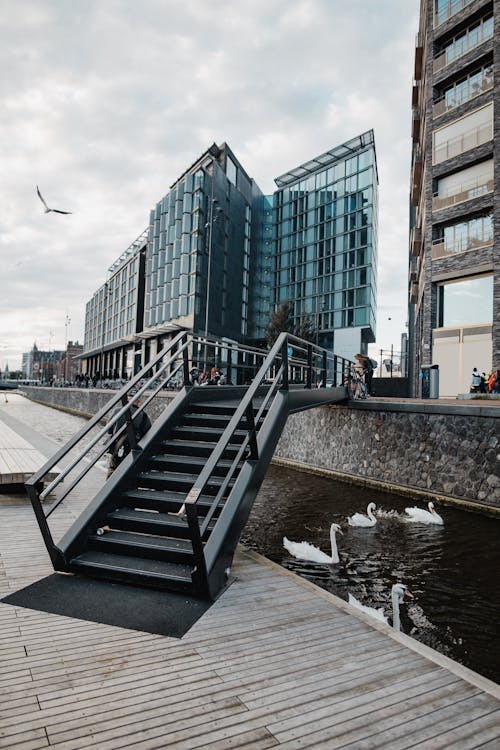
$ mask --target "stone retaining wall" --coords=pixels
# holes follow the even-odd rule
[[[290,416],[275,453],[276,458],[354,478],[387,485],[396,490],[414,490],[446,498],[483,504],[500,509],[500,407],[484,409],[474,407],[440,406],[426,406],[424,410],[413,411],[411,404],[384,406],[373,402],[366,405],[371,408],[329,406],[306,411]]]
[[[28,396],[31,400],[52,406],[71,413],[90,418],[100,410],[112,397],[116,395],[116,391],[108,389],[91,389],[23,386],[20,390]],[[159,393],[147,408],[147,412],[152,420],[156,419],[166,406],[175,396],[175,392],[164,391]]]
[[[329,406],[312,409],[290,416],[275,453],[275,459],[307,469],[323,471],[346,479],[388,486],[395,491],[423,493],[427,496],[482,504],[500,510],[500,407],[455,405],[407,402],[378,402],[374,400],[356,403],[353,407]],[[114,395],[115,391],[92,389],[71,389],[28,387],[22,389],[34,400],[85,416],[92,416]],[[150,414],[153,420],[176,393],[160,393]]]

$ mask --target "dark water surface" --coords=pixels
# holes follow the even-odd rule
[[[436,509],[445,521],[443,526],[409,523],[404,520],[404,507],[417,505],[424,508],[426,503],[391,494],[277,466],[270,466],[242,537],[242,543],[346,600],[349,591],[363,604],[376,608],[383,607],[386,615],[390,615],[390,590],[395,582],[404,582],[415,596],[401,606],[402,631],[500,684],[500,647],[498,638],[500,618],[500,519],[436,504]],[[308,541],[330,554],[330,526],[333,521],[341,524],[344,536],[337,535],[340,563],[334,566],[322,566],[296,560],[282,546],[283,535],[294,541]],[[347,516],[357,512],[366,513],[366,505],[373,500],[377,505],[377,524],[371,528],[348,527]]]

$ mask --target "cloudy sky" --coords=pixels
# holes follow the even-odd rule
[[[419,0],[119,0],[0,0],[1,115],[0,120],[0,367],[19,368],[21,353],[36,343],[41,348],[64,348],[65,338],[83,340],[85,302],[105,280],[107,268],[147,226],[150,207],[167,192],[170,185],[212,142],[227,142],[264,192],[274,191],[274,177],[373,127],[375,133],[380,185],[380,208],[377,348],[398,347],[406,316],[412,60],[418,17]],[[50,207],[73,211],[72,215],[45,214],[35,191],[38,184]]]

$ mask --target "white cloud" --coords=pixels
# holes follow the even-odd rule
[[[273,178],[372,127],[375,131],[380,183],[379,277],[379,340],[384,348],[397,343],[406,318],[407,231],[410,142],[410,98],[413,46],[417,24],[418,0],[374,2],[370,0],[222,0],[216,4],[200,0],[89,0],[67,3],[62,0],[3,0],[0,53],[2,117],[0,123],[2,174],[0,185],[0,248],[2,275],[0,303],[0,366],[19,366],[21,352],[29,349],[34,339],[42,346],[63,347],[67,312],[72,319],[68,337],[82,340],[85,303],[104,280],[107,267],[147,227],[149,210],[181,172],[212,142],[227,142],[265,193],[273,191]],[[71,217],[45,213],[34,191],[38,183],[49,205],[73,211]]]

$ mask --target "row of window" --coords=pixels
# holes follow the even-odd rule
[[[493,65],[487,65],[448,86],[444,89],[443,94],[435,103],[435,113],[440,114],[456,107],[471,99],[489,89],[493,86]]]
[[[294,184],[293,187],[280,189],[276,194],[278,205],[295,199],[313,191],[318,190],[334,183],[346,177],[349,177],[375,165],[375,156],[374,149],[371,148],[352,157],[339,162],[332,166]]]
[[[329,188],[310,192],[301,192],[289,197],[288,199],[282,197],[281,193],[276,194],[277,198],[276,202],[278,222],[284,216],[297,214],[318,206],[334,201],[347,195],[366,190],[375,183],[373,167],[360,173],[339,181],[334,184]]]

